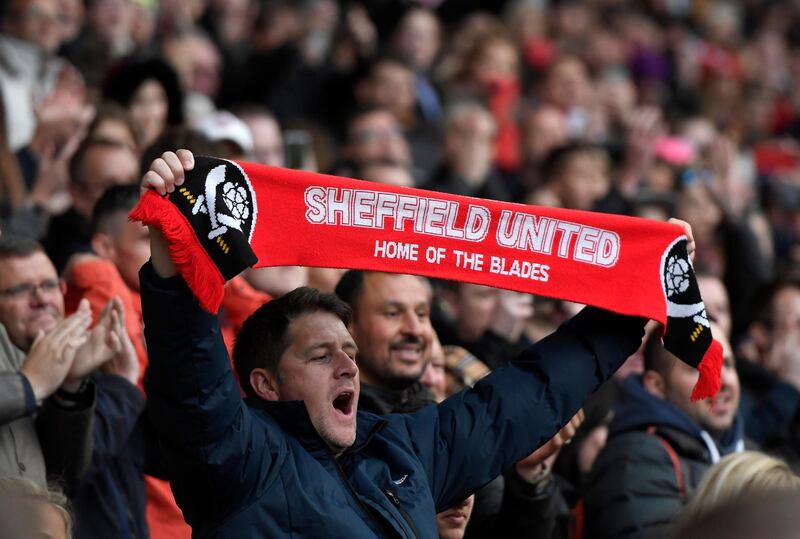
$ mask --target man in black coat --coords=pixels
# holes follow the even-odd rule
[[[713,333],[723,344],[724,356],[721,390],[716,398],[692,403],[689,398],[698,374],[664,349],[657,334],[650,337],[645,349],[645,372],[643,376],[633,375],[623,382],[613,421],[610,425],[608,442],[597,458],[590,476],[585,497],[586,519],[586,538],[649,538],[670,536],[670,525],[684,505],[708,468],[723,456],[743,449],[743,423],[738,415],[740,387],[730,346],[722,331],[714,326]]]

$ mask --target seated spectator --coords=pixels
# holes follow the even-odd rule
[[[718,508],[740,499],[747,500],[756,495],[772,492],[800,492],[800,479],[785,462],[765,454],[753,451],[745,451],[724,457],[707,472],[694,494],[692,499],[681,515],[681,522],[696,520]]]
[[[88,376],[118,352],[123,329],[118,322],[121,312],[117,305],[112,305],[91,332],[87,332],[91,317],[88,302],[81,303],[75,315],[65,318],[62,291],[55,269],[39,244],[26,238],[3,236],[0,241],[0,334],[4,337],[2,343],[3,425],[0,443],[2,454],[2,474],[21,477],[45,484],[45,461],[49,472],[71,483],[86,474],[92,453],[96,388]],[[39,405],[43,405],[34,426],[33,417]]]
[[[127,215],[139,199],[137,186],[120,185],[110,187],[100,198],[94,209],[92,220],[92,253],[78,253],[71,258],[64,276],[67,287],[65,295],[65,312],[73,312],[84,297],[89,301],[95,321],[99,320],[102,312],[108,302],[117,296],[122,303],[125,314],[126,330],[134,345],[140,364],[140,383],[147,365],[146,347],[144,341],[140,308],[138,270],[149,258],[149,241],[146,227],[127,220]]]
[[[446,510],[437,514],[437,525],[439,533],[439,539],[463,539],[465,535],[466,529],[471,517],[475,499],[475,495],[471,495],[461,502]]]
[[[53,539],[73,539],[73,522],[66,497],[55,488],[48,488],[28,480],[15,478],[1,478],[0,483],[0,535],[5,539],[26,539],[34,537]]]
[[[800,469],[800,421],[800,345],[800,329],[798,322],[800,315],[800,284],[795,279],[777,280],[761,290],[753,310],[752,321],[739,347],[739,369],[743,387],[742,402],[742,412],[746,422],[748,436],[763,446],[764,450],[782,456],[796,471]]]
[[[515,357],[523,349],[527,340],[522,336],[526,323],[533,315],[533,297],[528,294],[502,290],[476,284],[452,282],[443,287],[441,293],[443,306],[451,320],[444,320],[436,325],[444,344],[461,346],[482,360],[489,368],[495,368]]]
[[[690,402],[689,396],[698,376],[661,347],[657,333],[650,336],[645,349],[645,372],[642,377],[632,376],[623,381],[619,402],[609,428],[608,441],[596,459],[585,493],[586,531],[592,538],[645,537],[667,537],[671,523],[686,504],[707,470],[723,456],[744,449],[743,426],[738,414],[740,388],[729,343],[720,330],[712,325],[712,332],[724,347],[724,365],[722,371],[722,388],[716,399]]]
[[[334,173],[350,177],[354,176],[357,170],[369,163],[377,161],[384,161],[393,162],[408,167],[412,167],[412,159],[408,143],[403,133],[400,125],[390,111],[378,108],[365,110],[356,112],[349,120],[346,127],[346,139],[341,153],[343,160],[334,167]]]
[[[139,191],[137,186],[113,186],[106,191],[95,206],[92,222],[93,233],[92,240],[93,254],[77,254],[71,261],[65,276],[68,286],[65,298],[65,307],[69,313],[81,298],[88,298],[96,320],[107,303],[115,296],[122,303],[125,315],[125,326],[134,348],[139,365],[136,384],[143,392],[143,381],[148,362],[143,330],[138,272],[150,255],[148,228],[127,219],[128,214],[138,201]],[[176,505],[168,482],[149,476],[144,476],[147,495],[147,520],[151,537],[189,538],[191,532]]]
[[[97,88],[102,82],[104,77],[115,62],[131,54],[136,44],[133,40],[136,7],[134,2],[119,2],[115,0],[90,0],[85,3],[86,12],[83,32],[67,48],[67,55],[81,71],[88,83]]]
[[[285,167],[284,143],[283,135],[279,124],[273,113],[264,107],[253,105],[242,105],[232,109],[233,113],[249,127],[253,140],[253,156],[254,162],[271,166]]]
[[[428,178],[434,172],[439,160],[437,149],[441,142],[440,123],[430,123],[426,121],[418,104],[417,89],[414,72],[410,66],[400,60],[389,57],[383,57],[374,62],[366,77],[356,84],[355,89],[356,102],[359,106],[383,108],[390,111],[401,126],[408,141],[417,176],[421,178]]]
[[[70,257],[77,252],[89,252],[91,248],[91,217],[96,202],[109,186],[135,183],[139,168],[137,156],[129,146],[114,141],[97,139],[90,139],[83,142],[70,162],[70,192],[72,196],[72,206],[66,212],[51,219],[47,234],[43,241],[43,245],[60,274]]]
[[[487,109],[476,102],[462,102],[449,109],[446,116],[444,137],[442,151],[442,164],[424,188],[453,194],[507,201],[511,199],[511,194],[493,163],[493,145],[497,132],[495,121]]]
[[[45,97],[52,92],[61,73],[67,64],[64,60],[56,55],[62,39],[58,21],[58,2],[54,0],[7,0],[0,7],[0,64],[0,92],[4,99],[6,125],[9,135],[9,146],[15,152],[30,142],[34,134],[37,122],[33,96]]]
[[[127,109],[134,127],[139,148],[145,148],[151,145],[159,136],[167,125],[180,125],[183,120],[183,94],[176,74],[170,66],[160,59],[148,60],[125,60],[108,70],[103,86],[103,98],[118,103]],[[102,3],[108,0],[95,0]]]
[[[435,401],[432,395],[420,381],[430,359],[431,348],[435,334],[429,317],[433,293],[432,287],[426,278],[408,275],[350,270],[342,276],[335,290],[337,296],[349,305],[353,313],[353,319],[349,330],[359,348],[359,368],[361,379],[360,403],[363,409],[376,414],[415,411]]]
[[[596,209],[597,204],[610,192],[610,162],[607,152],[600,146],[583,143],[574,143],[552,150],[542,163],[541,177],[542,185],[528,196],[541,197],[543,192],[555,197],[559,206],[569,209],[586,210]]]
[[[797,539],[797,531],[800,527],[800,513],[796,510],[800,504],[800,493],[794,492],[780,492],[760,493],[724,504],[695,519],[691,519],[685,522],[673,537],[677,539],[750,539],[758,537],[768,537],[772,539]]]
[[[565,145],[568,141],[567,125],[564,115],[555,106],[544,105],[531,109],[525,109],[521,119],[521,137],[522,177],[523,187],[527,190],[532,190],[540,183],[539,172],[543,161],[552,150]]]
[[[387,185],[393,185],[403,187],[414,187],[415,185],[413,176],[411,172],[406,166],[390,161],[374,161],[364,165],[360,169],[354,176],[354,178],[377,182]]]
[[[29,373],[22,366],[37,401],[52,393],[60,385],[56,403],[72,412],[75,417],[59,426],[65,430],[55,444],[85,436],[91,437],[90,451],[78,473],[67,477],[69,498],[75,508],[77,532],[81,537],[143,536],[147,534],[143,472],[145,467],[159,464],[153,446],[148,453],[139,419],[144,409],[144,397],[136,387],[139,370],[136,352],[125,330],[123,303],[115,297],[104,308],[98,322],[77,350],[67,372],[61,368],[48,372]],[[8,329],[11,340],[25,352],[34,353],[41,338],[36,336],[42,331],[54,331],[59,338],[58,323],[64,319],[64,297],[53,265],[39,246],[30,240],[13,243],[11,239],[0,248],[0,277],[12,285],[3,288],[13,292],[0,300],[0,323]],[[61,469],[80,462],[71,460],[80,457],[62,450],[64,461],[51,469]],[[78,318],[91,318],[88,302],[83,300],[77,311]],[[76,421],[87,409],[93,414],[91,421]],[[45,446],[45,433],[53,435],[52,428],[39,432]],[[63,382],[56,378],[60,372]]]
[[[87,138],[91,140],[104,140],[116,142],[129,147],[135,151],[139,156],[141,148],[138,147],[135,131],[130,118],[126,110],[120,105],[110,102],[106,102],[99,107],[95,116],[87,131]]]

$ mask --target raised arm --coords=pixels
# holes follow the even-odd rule
[[[221,335],[217,317],[202,310],[175,268],[163,237],[151,228],[151,261],[140,272],[142,304],[149,358],[149,369],[145,379],[149,416],[161,440],[175,495],[189,523],[194,526],[220,519],[237,507],[239,500],[253,487],[258,476],[253,468],[268,469],[270,450],[263,429],[251,429],[253,418],[242,400]],[[154,188],[162,194],[172,192],[176,184],[182,183],[183,166],[190,169],[193,161],[189,152],[167,153],[155,161],[143,179],[143,188]]]
[[[586,308],[554,333],[528,349],[515,361],[497,370],[479,382],[474,388],[457,394],[440,404],[403,417],[419,455],[427,472],[438,511],[450,507],[510,467],[549,439],[573,417],[587,397],[615,371],[640,346],[644,325],[643,319],[619,315],[593,308]]]

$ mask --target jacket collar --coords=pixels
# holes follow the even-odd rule
[[[429,390],[418,381],[406,388],[397,390],[384,389],[370,384],[362,383],[359,404],[359,408],[380,415],[391,413],[402,413],[413,412],[429,404],[437,404]]]
[[[268,415],[288,434],[296,438],[303,447],[314,455],[331,454],[328,446],[316,431],[303,401],[268,401],[256,398],[247,398],[246,402],[249,408]],[[385,427],[387,423],[384,419],[369,413],[358,411],[356,425],[356,439],[353,445],[345,450],[344,454],[351,454],[359,451],[369,443],[373,436]]]

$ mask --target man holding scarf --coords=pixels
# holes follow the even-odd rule
[[[465,498],[553,436],[576,413],[587,396],[601,384],[640,346],[645,319],[588,307],[556,331],[469,389],[438,405],[410,414],[378,416],[358,411],[359,381],[356,344],[347,330],[351,312],[339,299],[302,287],[262,307],[243,325],[234,354],[234,365],[247,397],[242,400],[221,338],[217,317],[203,309],[184,280],[186,260],[164,239],[173,235],[166,225],[147,220],[151,227],[151,261],[140,272],[145,331],[151,365],[146,381],[151,416],[161,438],[176,498],[197,536],[232,537],[435,537],[436,513]],[[151,189],[162,195],[178,191],[195,160],[188,152],[167,153],[155,161],[141,183],[144,191]],[[689,250],[694,248],[688,228]]]

